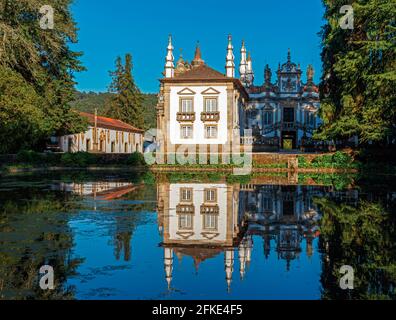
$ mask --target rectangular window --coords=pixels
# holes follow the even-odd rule
[[[207,230],[217,230],[217,225],[218,215],[212,214],[204,214],[203,217],[203,228]]]
[[[181,128],[181,138],[184,139],[192,139],[193,137],[193,127],[190,125],[182,125]]]
[[[184,230],[189,230],[193,229],[193,215],[191,214],[180,214],[179,217],[178,221],[179,225],[179,229]]]
[[[204,107],[205,112],[216,112],[218,111],[217,104],[217,98],[205,98],[205,109]]]
[[[207,202],[216,202],[217,200],[217,189],[205,189],[204,192],[204,201]]]
[[[190,188],[181,188],[180,191],[180,202],[192,202],[193,192],[194,191]]]
[[[207,125],[209,126],[205,126],[205,138],[209,139],[213,139],[217,138],[218,135],[217,126],[213,125]]]
[[[193,98],[181,98],[180,103],[180,112],[187,113],[195,112],[193,110]]]
[[[294,122],[294,108],[286,107],[283,110],[283,122]]]

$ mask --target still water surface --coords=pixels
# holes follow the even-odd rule
[[[395,299],[396,267],[396,243],[395,220],[396,189],[392,177],[384,176],[341,182],[343,178],[333,177],[322,179],[306,178],[288,183],[280,179],[261,177],[242,183],[220,177],[208,179],[174,179],[168,176],[158,176],[155,180],[149,175],[105,173],[90,174],[84,173],[60,173],[3,177],[0,181],[0,299],[308,299]],[[55,291],[42,291],[39,286],[39,271],[41,265],[52,265],[55,271]],[[345,291],[339,288],[340,267],[347,264],[353,266],[355,273],[354,290]]]

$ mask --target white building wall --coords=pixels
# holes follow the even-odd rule
[[[193,240],[197,241],[208,240],[208,238],[204,237],[202,233],[205,232],[203,228],[203,217],[200,211],[201,204],[204,204],[204,189],[217,189],[217,201],[216,203],[219,207],[217,236],[212,239],[213,242],[220,241],[225,241],[227,236],[227,188],[226,184],[171,184],[169,190],[169,240],[182,240],[183,236],[176,234],[179,232],[186,232],[186,230],[179,230],[178,216],[176,212],[176,207],[180,202],[180,190],[183,188],[191,188],[193,191],[193,200],[192,204],[194,205],[193,230],[191,230],[194,234],[188,238],[189,241]]]
[[[227,93],[226,86],[208,86],[207,87],[203,86],[190,86],[186,88],[196,93],[193,95],[179,95],[178,93],[187,87],[185,86],[172,86],[170,94],[170,140],[171,144],[225,144],[227,141],[227,108],[232,106],[227,106]],[[181,136],[180,127],[182,123],[189,124],[186,122],[179,123],[176,118],[177,112],[179,112],[179,99],[183,97],[189,97],[193,98],[193,103],[195,115],[195,120],[192,125],[193,127],[193,139],[182,139]],[[201,114],[204,110],[204,97],[218,97],[218,110],[220,113],[220,120],[217,122],[201,122]],[[217,124],[218,135],[217,139],[205,139],[205,124]],[[202,94],[206,89],[212,88],[220,93],[218,95],[210,94]]]
[[[140,133],[133,133],[97,127],[98,146],[99,152],[110,153],[132,153],[136,151],[143,152],[143,135]],[[91,152],[94,145],[93,133],[94,127],[89,127],[87,131],[83,133],[61,136],[59,140],[59,145],[62,152]],[[100,150],[100,142],[101,132],[106,136],[102,143],[102,150]],[[87,144],[90,144],[90,150],[87,149]],[[114,146],[112,151],[112,144],[114,143]],[[130,134],[132,138],[128,138]],[[90,143],[87,143],[88,139]]]

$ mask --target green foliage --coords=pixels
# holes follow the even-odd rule
[[[142,153],[138,152],[135,152],[131,154],[126,161],[127,166],[128,165],[135,166],[142,166],[146,165],[144,157]]]
[[[48,0],[45,4],[53,6],[55,14],[55,29],[51,32],[41,29],[39,23],[40,14],[38,10],[43,4],[36,0],[27,0],[19,1],[1,0],[0,5],[1,14],[0,25],[0,86],[0,121],[2,125],[0,129],[0,153],[13,153],[25,148],[42,149],[45,140],[53,134],[72,133],[81,131],[86,128],[86,124],[77,113],[71,111],[69,104],[74,88],[73,73],[83,70],[78,59],[80,54],[70,50],[68,44],[76,42],[76,28],[70,12],[70,0]]]
[[[44,99],[37,94],[33,86],[26,81],[20,74],[8,68],[0,66],[0,153],[13,153],[22,148],[30,148],[36,146],[40,140],[49,135],[50,129],[47,124],[45,114],[41,107]]]
[[[61,159],[61,163],[66,166],[71,167],[86,167],[88,166],[96,163],[96,159],[95,155],[85,152],[78,152],[76,153],[66,153],[62,155]]]
[[[191,172],[172,172],[161,175],[166,177],[168,178],[170,183],[189,182],[212,182],[222,180],[220,179],[224,176],[220,173],[216,172],[197,172],[199,173]]]
[[[346,2],[341,0],[323,0],[325,7],[325,18],[327,22],[322,31],[322,48],[323,74],[320,87],[321,97],[321,105],[320,114],[324,123],[316,135],[317,139],[331,139],[342,140],[357,135],[360,143],[365,144],[370,140],[377,144],[388,142],[396,137],[396,108],[396,26],[395,22],[396,8],[394,0],[353,0],[348,2],[354,7],[354,30],[343,30],[339,25],[340,14],[339,10]]]
[[[309,167],[309,164],[304,156],[297,156],[298,164],[299,168],[305,168]]]
[[[348,154],[344,152],[338,151],[331,155],[322,155],[316,157],[309,163],[304,155],[298,156],[298,166],[301,168],[335,168],[344,169],[353,168],[357,166],[353,162],[353,158]]]
[[[27,168],[27,165],[38,166],[38,167],[52,165],[57,165],[60,163],[61,155],[60,153],[41,153],[30,150],[22,150],[17,153],[16,157],[16,161],[20,164],[12,167],[16,168],[18,167]]]
[[[57,300],[74,299],[74,288],[67,284],[67,279],[71,276],[76,274],[78,266],[82,263],[83,259],[73,257],[72,251],[73,245],[73,234],[67,222],[70,217],[76,210],[76,204],[69,195],[57,196],[55,192],[46,191],[40,194],[33,188],[27,188],[25,183],[22,193],[18,190],[1,191],[0,200],[0,230],[2,237],[0,244],[0,277],[2,284],[2,289],[0,293],[0,299],[14,299],[18,300],[29,299],[47,300],[52,299]],[[54,290],[41,290],[38,284],[38,270],[45,264],[53,265],[56,276],[54,280]]]
[[[105,114],[106,107],[106,103],[112,99],[113,93],[106,93],[98,92],[100,93],[90,92],[80,92],[76,91],[73,100],[71,104],[72,108],[81,111],[90,113],[94,113],[96,108],[98,110],[98,114]],[[141,93],[142,101],[142,106],[144,121],[144,129],[156,128],[156,115],[157,95],[148,93],[149,94]]]
[[[144,183],[144,184],[149,185],[155,185],[156,181],[155,175],[152,172],[148,171],[149,172],[145,172],[142,178],[142,179]]]
[[[314,167],[324,168],[328,167],[332,167],[334,166],[333,159],[332,155],[324,155],[316,157],[312,160],[311,165]]]
[[[98,93],[94,92],[84,92],[74,91],[73,101],[71,103],[72,108],[79,111],[90,113],[94,113],[96,108],[98,110],[98,114],[104,114],[106,101],[109,100],[113,93],[103,92]]]
[[[251,179],[252,179],[252,175],[230,175],[226,177],[227,184],[228,183],[235,183],[246,184],[250,183]]]
[[[21,150],[17,155],[17,160],[20,162],[24,163],[28,163],[33,164],[42,162],[43,158],[43,157],[41,154],[31,150]]]
[[[132,58],[130,54],[126,54],[125,59],[125,65],[123,65],[120,56],[116,60],[116,70],[111,72],[112,81],[109,88],[109,92],[113,93],[108,101],[105,112],[107,116],[121,120],[138,128],[144,128],[144,123],[142,101],[142,95],[133,78],[132,73]]]
[[[396,262],[395,215],[391,213],[394,207],[385,208],[382,204],[365,201],[360,201],[356,207],[345,203],[340,204],[326,198],[314,199],[323,214],[320,224],[321,238],[321,250],[324,255],[332,258],[323,260],[323,270],[321,278],[323,285],[323,299],[396,299],[396,286]],[[351,265],[354,269],[354,289],[347,292],[336,285],[342,275],[339,271],[342,265]]]
[[[298,179],[299,183],[303,184],[309,179],[314,180],[317,184],[327,186],[331,186],[338,190],[343,190],[349,186],[352,185],[356,176],[352,174],[337,174],[315,173],[302,173],[298,174]]]

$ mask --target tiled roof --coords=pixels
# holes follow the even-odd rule
[[[144,131],[126,123],[120,120],[115,119],[101,116],[97,116],[97,125],[98,127],[111,129],[122,131],[134,132],[139,133],[143,133]],[[84,112],[80,112],[80,115],[88,119],[89,124],[94,126],[95,122],[95,115],[93,114],[88,113]]]
[[[199,65],[185,72],[178,74],[176,74],[174,79],[187,80],[231,80],[223,74],[206,65]]]
[[[189,70],[178,73],[175,72],[174,78],[163,78],[159,81],[164,82],[176,83],[181,82],[181,83],[186,82],[233,82],[236,87],[243,93],[246,98],[248,98],[248,94],[246,90],[241,83],[239,79],[235,78],[228,77],[222,73],[210,67],[205,64],[194,66]]]

